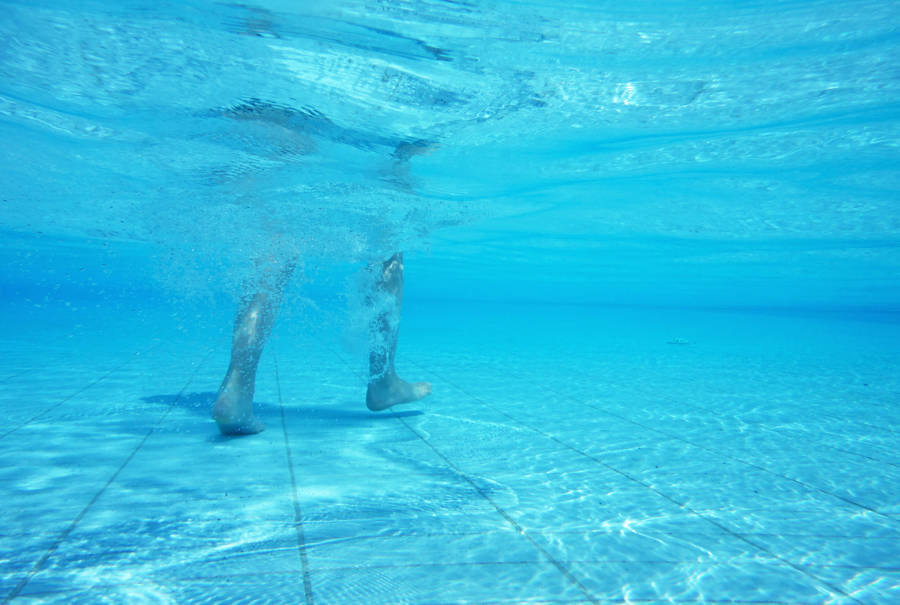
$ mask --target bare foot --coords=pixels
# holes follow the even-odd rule
[[[221,390],[213,407],[212,416],[216,422],[220,431],[224,435],[247,435],[259,433],[264,430],[265,426],[253,413],[252,406],[253,392],[248,393],[238,388],[226,388]]]
[[[387,409],[394,405],[416,401],[425,397],[432,392],[431,384],[427,382],[407,383],[394,374],[390,374],[370,383],[367,390],[366,405],[371,411],[379,411]]]

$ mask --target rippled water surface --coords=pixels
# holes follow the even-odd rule
[[[629,274],[650,269],[655,283],[689,280],[709,290],[703,276],[730,276],[733,290],[772,303],[765,279],[806,302],[823,297],[855,304],[897,299],[897,192],[898,10],[892,2],[654,3],[650,4],[505,2],[156,3],[48,2],[4,2],[0,35],[0,124],[4,139],[2,226],[8,230],[94,238],[148,241],[173,249],[181,265],[206,263],[235,279],[248,252],[269,246],[276,235],[308,257],[369,258],[399,247],[412,250],[435,246],[438,260],[468,262],[489,255],[494,262],[477,275],[520,260],[572,287],[571,298],[600,279],[619,283],[631,297],[648,298],[644,289],[630,285]]]
[[[0,411],[0,603],[600,603],[614,602],[891,603],[900,600],[900,461],[897,456],[900,280],[900,4],[882,1],[659,2],[402,0],[204,2],[0,0]],[[248,439],[220,439],[207,415],[228,359],[235,298],[262,262],[298,258],[300,266],[258,373],[256,404],[268,430]],[[406,299],[398,365],[402,374],[432,381],[436,392],[423,402],[380,416],[366,411],[358,268],[406,251]]]

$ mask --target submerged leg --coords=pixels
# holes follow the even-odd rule
[[[431,384],[426,382],[410,383],[398,378],[394,367],[403,291],[403,264],[402,253],[397,253],[384,263],[373,268],[376,275],[376,283],[369,299],[370,304],[376,309],[370,328],[371,344],[369,360],[370,374],[366,400],[367,407],[374,411],[384,410],[394,405],[419,400],[431,393]]]
[[[242,303],[235,320],[230,364],[219,390],[217,399],[211,413],[223,435],[246,435],[261,432],[266,427],[253,415],[253,399],[257,366],[267,338],[276,319],[284,289],[294,269],[294,262],[288,262],[268,271],[262,279],[256,292],[246,297]]]

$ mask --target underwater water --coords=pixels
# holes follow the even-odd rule
[[[613,2],[386,0],[207,2],[0,0],[0,403],[0,603],[893,603],[900,600],[900,56],[900,5],[885,1]],[[230,361],[235,312],[276,267],[297,265],[256,371],[253,407],[265,430],[248,436],[221,435],[210,413]],[[427,398],[375,413],[365,408],[373,327],[398,324],[397,372],[434,387]],[[403,301],[379,316],[371,270],[400,250],[404,253]]]

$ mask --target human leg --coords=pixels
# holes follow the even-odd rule
[[[274,324],[285,287],[295,267],[294,261],[284,262],[274,262],[265,271],[256,289],[244,298],[235,319],[230,363],[211,413],[223,435],[240,435],[255,434],[265,429],[264,424],[256,418],[253,412],[253,399],[257,366],[266,341]]]
[[[394,366],[403,294],[403,262],[402,253],[397,253],[386,261],[372,268],[375,273],[376,282],[369,297],[370,305],[374,307],[375,311],[370,328],[370,353],[369,357],[370,375],[366,399],[367,408],[378,412],[394,405],[418,400],[431,393],[431,384],[426,382],[408,383],[397,376]]]

